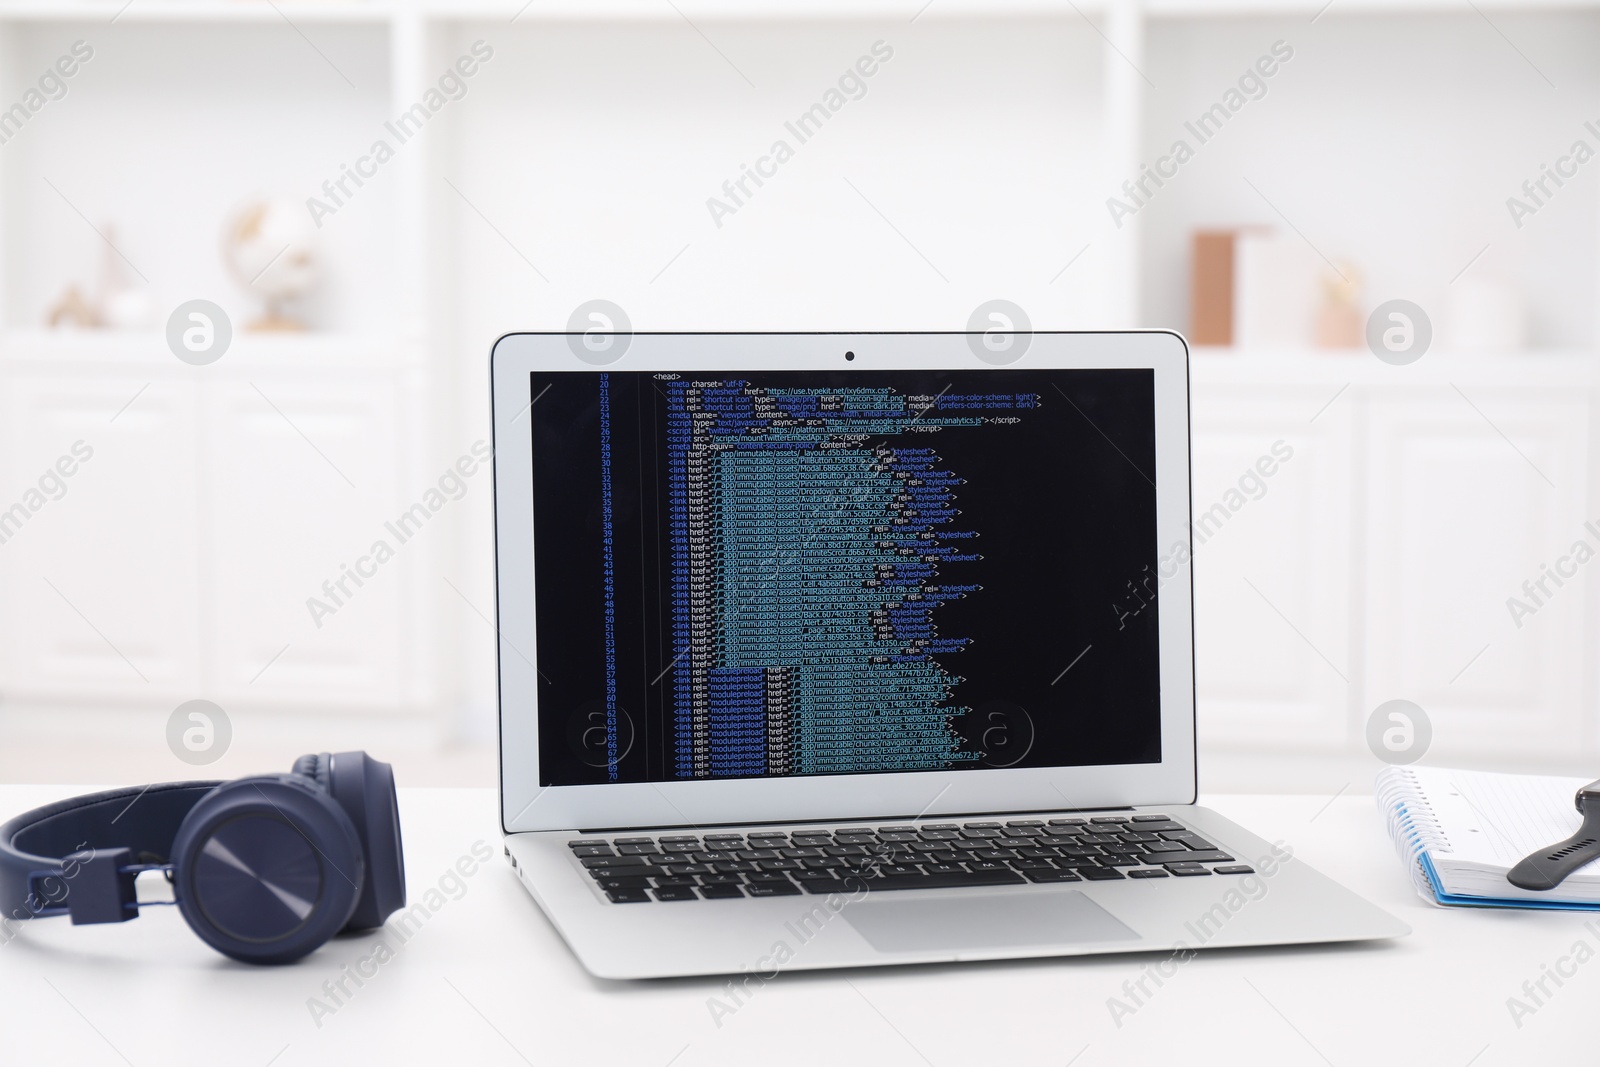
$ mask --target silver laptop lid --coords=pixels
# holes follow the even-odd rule
[[[1187,347],[1170,332],[1025,335],[999,355],[969,334],[635,334],[592,349],[574,334],[517,334],[500,339],[493,354],[503,824],[508,831],[896,816],[1190,802],[1194,794]]]

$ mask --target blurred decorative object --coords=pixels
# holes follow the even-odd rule
[[[86,329],[100,326],[98,314],[92,303],[87,299],[76,284],[72,283],[46,313],[46,324],[52,328],[71,328]]]
[[[1469,352],[1521,350],[1527,345],[1526,308],[1521,293],[1510,283],[1494,278],[1476,278],[1469,275],[1458,279],[1450,288],[1447,318],[1447,339],[1453,349]]]
[[[1303,350],[1310,347],[1317,315],[1319,285],[1327,264],[1297,235],[1263,231],[1248,231],[1238,234],[1235,247],[1235,288],[1234,317],[1235,343],[1242,348]]]
[[[305,323],[289,314],[286,306],[307,294],[316,283],[319,268],[314,229],[303,207],[290,200],[261,198],[248,201],[229,221],[224,231],[223,246],[224,261],[242,286],[263,296],[264,310],[262,317],[246,325],[249,330],[260,332],[306,330]]]
[[[1237,231],[1198,231],[1193,234],[1191,246],[1190,322],[1189,341],[1196,345],[1228,346],[1234,343],[1235,243],[1238,235]]]
[[[108,223],[104,228],[104,244],[97,308],[99,325],[114,329],[137,329],[148,325],[150,305],[148,294],[142,284],[135,281],[132,270],[118,248],[116,228]]]
[[[1317,313],[1315,328],[1315,345],[1327,349],[1357,349],[1364,344],[1365,321],[1359,305],[1364,278],[1355,266],[1346,262],[1339,262],[1331,269],[1325,269],[1321,278],[1322,300]]]
[[[104,242],[98,281],[93,297],[87,296],[76,282],[71,283],[45,314],[46,324],[52,328],[85,328],[138,329],[149,325],[150,300],[142,277],[135,281],[136,273],[117,246],[117,229],[108,223],[99,228]]]

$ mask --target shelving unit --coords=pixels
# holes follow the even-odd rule
[[[299,728],[356,740],[374,717],[412,741],[459,732],[438,680],[451,653],[436,624],[435,584],[450,532],[419,539],[319,628],[307,609],[421,492],[429,482],[428,450],[447,414],[428,404],[437,368],[427,346],[436,314],[423,295],[426,149],[403,151],[317,231],[323,276],[315,297],[296,309],[314,328],[303,334],[250,334],[261,303],[225,271],[220,252],[224,220],[247,199],[267,194],[300,202],[371,143],[402,99],[415,98],[427,42],[419,16],[379,4],[305,5],[139,2],[122,5],[9,5],[0,11],[0,81],[9,104],[76,39],[95,49],[66,87],[0,149],[0,226],[5,257],[0,295],[0,385],[9,399],[2,466],[16,494],[74,439],[96,448],[65,496],[35,513],[4,544],[6,728],[23,736],[75,729],[127,743],[153,740],[173,705],[203,694],[261,736]],[[77,332],[42,329],[43,310],[69,280],[91,290],[105,258],[112,222],[118,259],[145,281],[152,311],[144,329]],[[193,297],[220,303],[234,323],[234,344],[217,364],[192,368],[172,358],[163,331],[168,311]]]
[[[1195,352],[1196,500],[1210,499],[1279,436],[1303,442],[1303,461],[1230,525],[1201,580],[1203,738],[1230,753],[1269,743],[1315,754],[1360,752],[1364,712],[1381,700],[1424,690],[1444,716],[1473,716],[1543,671],[1557,680],[1527,689],[1531,744],[1594,746],[1600,684],[1579,648],[1596,646],[1600,608],[1591,592],[1562,601],[1570,637],[1543,636],[1494,667],[1509,637],[1487,630],[1486,681],[1422,678],[1474,652],[1466,630],[1416,645],[1408,667],[1374,638],[1373,613],[1399,613],[1421,632],[1476,614],[1456,604],[1441,618],[1414,552],[1386,544],[1431,508],[1455,461],[1482,464],[1481,517],[1458,542],[1536,572],[1550,531],[1600,511],[1594,462],[1600,201],[1589,173],[1519,232],[1502,201],[1569,141],[1600,87],[1600,0],[1543,3],[1337,0],[1323,12],[1305,0],[823,0],[357,2],[173,0],[0,3],[0,111],[76,39],[97,49],[67,90],[0,147],[0,510],[76,438],[106,442],[95,463],[0,550],[0,732],[83,729],[144,744],[175,703],[205,695],[267,732],[299,720],[359,742],[377,720],[409,738],[493,737],[493,602],[488,478],[473,483],[351,605],[315,628],[304,603],[488,432],[485,363],[489,343],[505,330],[563,328],[573,307],[596,296],[621,302],[638,329],[963,329],[974,306],[999,295],[1023,304],[1039,329],[1185,325],[1188,234],[1200,226],[1286,222],[1327,254],[1366,269],[1369,303],[1399,295],[1440,311],[1462,268],[1502,272],[1529,291],[1537,353],[1455,357],[1445,341],[1413,368],[1335,354]],[[354,160],[481,38],[495,55],[319,232],[326,284],[304,310],[316,331],[300,336],[237,335],[229,355],[205,369],[172,360],[159,331],[169,309],[195,296],[217,301],[239,326],[257,310],[217,255],[223,218],[253,193],[304,200]],[[1104,203],[1279,38],[1297,58],[1121,230]],[[94,284],[106,221],[149,284],[153,321],[135,333],[56,333],[39,325],[65,283]],[[705,207],[879,39],[895,58],[720,227]],[[1267,556],[1281,561],[1279,606],[1320,648],[1311,651],[1241,583]],[[1563,472],[1552,497],[1530,496],[1517,446]],[[1468,582],[1496,610],[1505,575]]]

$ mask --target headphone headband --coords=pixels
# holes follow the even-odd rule
[[[69,884],[95,864],[94,850],[125,850],[136,858],[150,857],[149,862],[166,863],[178,828],[194,805],[220,783],[213,781],[164,784],[107,791],[64,800],[26,812],[0,826],[0,922],[62,913],[71,896]]]

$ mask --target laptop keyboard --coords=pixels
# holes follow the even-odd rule
[[[878,891],[1245,874],[1253,871],[1164,813],[976,822],[796,829],[788,831],[677,833],[654,836],[584,837],[568,842],[574,856],[612,903],[662,902]]]

